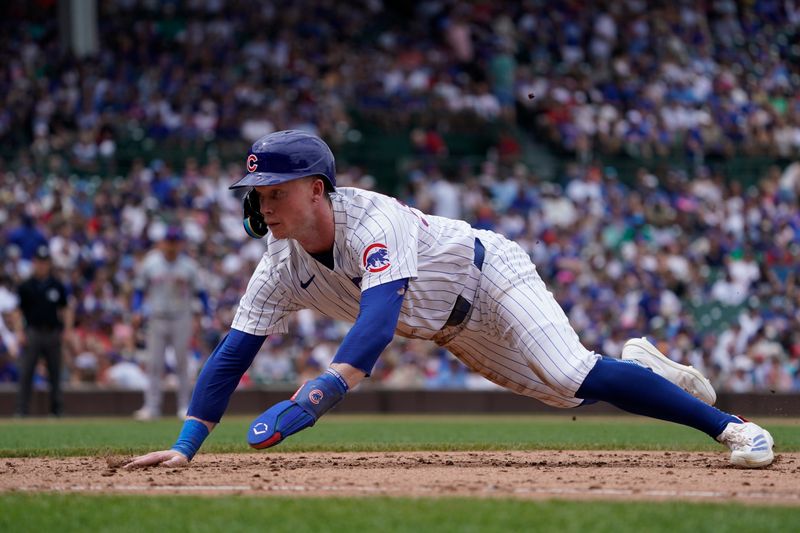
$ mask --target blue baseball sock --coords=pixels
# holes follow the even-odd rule
[[[576,397],[587,400],[604,401],[628,412],[686,425],[704,432],[713,438],[717,437],[731,421],[740,424],[741,420],[704,403],[677,386],[647,368],[631,363],[605,357],[597,361],[576,393]]]

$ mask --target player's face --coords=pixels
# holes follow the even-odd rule
[[[299,179],[276,185],[254,187],[259,195],[261,212],[274,238],[278,239],[291,238],[299,239],[300,236],[305,236],[305,230],[311,226],[313,221],[313,213],[312,206],[313,194],[311,180]]]
[[[172,261],[179,255],[181,245],[180,241],[171,239],[167,239],[162,242],[162,249],[164,254],[168,260]]]

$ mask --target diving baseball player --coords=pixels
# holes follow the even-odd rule
[[[498,385],[557,407],[572,407],[603,400],[627,411],[695,427],[729,447],[733,464],[749,467],[763,467],[773,462],[772,437],[762,427],[711,407],[717,397],[707,380],[697,370],[670,361],[645,339],[632,339],[626,344],[620,361],[584,349],[566,316],[544,284],[526,253],[515,243],[496,233],[472,229],[467,223],[424,214],[388,196],[354,188],[336,188],[334,157],[320,138],[297,130],[269,134],[253,144],[246,161],[248,173],[231,188],[251,187],[244,200],[244,227],[253,238],[266,237],[266,251],[251,279],[226,338],[217,346],[198,378],[183,430],[173,448],[135,458],[126,467],[187,464],[223,415],[232,392],[269,334],[286,332],[286,318],[294,311],[310,307],[330,317],[354,322],[326,372],[302,385],[292,398],[272,406],[253,421],[247,439],[253,448],[267,448],[312,425],[369,374],[377,359],[394,335],[429,339],[446,348],[468,366]]]

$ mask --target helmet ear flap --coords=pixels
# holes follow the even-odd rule
[[[251,188],[243,199],[243,225],[246,232],[250,237],[257,239],[263,238],[268,232],[268,227],[261,213],[259,196],[255,189]]]

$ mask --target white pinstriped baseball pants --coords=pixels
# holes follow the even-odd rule
[[[529,257],[519,245],[493,232],[477,231],[477,235],[486,247],[486,255],[479,284],[469,318],[461,325],[453,338],[443,346],[470,368],[495,383],[519,394],[529,396],[555,407],[576,407],[583,401],[574,396],[600,356],[586,349],[569,323],[568,318],[540,277]]]

